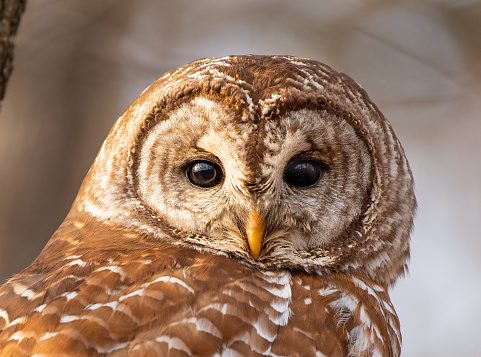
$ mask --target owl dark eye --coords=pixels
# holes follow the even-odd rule
[[[286,167],[284,174],[284,178],[287,183],[294,186],[301,187],[308,187],[313,185],[318,182],[324,168],[322,164],[314,160],[297,160],[289,163]]]
[[[212,162],[201,160],[190,162],[186,170],[186,174],[191,183],[195,185],[203,188],[207,188],[212,187],[218,184],[222,178],[222,171],[220,167],[216,164]]]

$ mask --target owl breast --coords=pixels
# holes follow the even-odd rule
[[[29,267],[22,277],[14,278],[2,288],[1,302],[8,307],[1,310],[0,323],[2,327],[0,356],[41,354],[57,355],[69,350],[72,355],[161,356],[269,355],[300,356],[345,356],[350,351],[362,351],[367,344],[381,355],[393,355],[400,350],[399,327],[394,310],[385,289],[360,275],[347,279],[344,274],[324,275],[310,275],[288,270],[256,270],[227,257],[167,245],[159,246],[125,230],[113,230],[107,227],[84,226],[81,233],[74,224],[63,224],[57,233],[70,238],[64,241],[62,249],[66,254],[48,262],[48,268],[57,273],[48,275],[37,271],[36,265]],[[85,246],[79,251],[72,242],[79,240],[87,229],[98,233],[106,228],[112,243],[106,247]],[[99,253],[108,258],[101,261],[91,259]],[[58,246],[49,245],[46,249],[49,253],[58,250]],[[387,318],[391,321],[389,325],[381,324]],[[122,244],[115,244],[121,237]]]

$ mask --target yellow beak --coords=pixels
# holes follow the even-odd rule
[[[262,242],[264,235],[265,228],[265,224],[256,208],[252,208],[249,213],[249,215],[246,224],[246,233],[251,255],[256,261],[261,251]]]

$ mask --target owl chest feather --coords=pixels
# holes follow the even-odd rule
[[[115,242],[123,236],[123,243],[97,247],[93,238],[92,246],[75,244],[75,228],[66,226],[63,230],[72,229],[71,233],[60,235],[71,239],[56,242],[47,247],[45,253],[60,246],[68,255],[44,261],[40,255],[36,265],[15,277],[0,289],[0,356],[67,353],[73,355],[131,355],[228,356],[232,355],[311,356],[376,355],[395,355],[399,348],[399,328],[394,310],[384,289],[362,277],[349,277],[345,274],[328,274],[311,275],[294,271],[253,269],[230,258],[176,247],[158,246],[130,233],[114,230]],[[137,248],[126,251],[125,246],[136,240]],[[109,259],[99,260],[98,256],[109,256]]]

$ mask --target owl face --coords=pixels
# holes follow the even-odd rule
[[[285,56],[233,56],[224,58],[199,60],[164,75],[139,96],[116,123],[87,176],[71,211],[72,215],[87,215],[105,223],[139,230],[162,242],[234,257],[244,263],[261,267],[298,268],[309,271],[342,271],[358,268],[376,282],[390,284],[404,271],[409,254],[409,237],[415,205],[412,176],[401,146],[389,124],[361,88],[349,77],[315,61]]]
[[[158,123],[149,131],[141,145],[136,173],[139,198],[160,217],[177,229],[204,237],[204,243],[212,248],[241,255],[247,259],[263,263],[281,260],[287,255],[292,259],[300,259],[302,253],[317,248],[342,235],[359,215],[368,190],[370,161],[366,146],[346,122],[322,110],[297,109],[277,118],[255,123],[246,116],[236,117],[232,109],[212,99],[198,96],[172,111],[165,120]],[[255,242],[252,236],[259,235]]]

